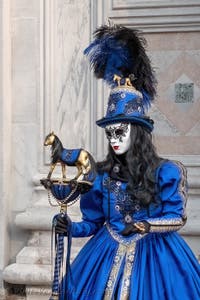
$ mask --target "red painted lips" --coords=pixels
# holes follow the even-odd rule
[[[119,146],[113,146],[114,151],[115,150],[118,150],[119,148]]]

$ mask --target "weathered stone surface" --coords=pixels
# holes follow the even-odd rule
[[[16,284],[37,285],[41,285],[41,284],[49,286],[51,282],[51,266],[49,265],[37,264],[20,264],[16,263],[8,266],[6,268],[3,275],[6,282]]]

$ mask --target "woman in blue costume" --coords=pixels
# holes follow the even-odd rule
[[[141,66],[135,67],[135,60],[132,72],[118,66],[118,71],[123,70],[115,78],[117,83],[112,86],[106,116],[96,123],[104,128],[109,144],[109,150],[105,161],[97,164],[97,175],[91,190],[82,196],[80,204],[82,215],[82,222],[72,222],[70,228],[67,222],[62,219],[57,220],[56,232],[68,234],[69,227],[73,237],[85,237],[92,236],[80,252],[71,266],[72,270],[73,282],[68,282],[68,286],[63,286],[59,300],[129,300],[200,300],[200,268],[197,260],[187,244],[177,232],[186,222],[186,215],[187,185],[186,170],[180,162],[162,159],[158,156],[152,143],[153,121],[145,115],[145,106],[154,93],[154,79],[150,68],[146,70],[149,80],[140,80]],[[125,45],[123,36],[123,43],[121,43],[119,32],[124,30],[134,36],[134,46],[138,40],[140,51],[142,40],[137,39],[137,33],[122,27],[109,28],[104,26],[97,33],[96,39],[92,47],[97,44],[101,38],[101,44],[106,41],[108,48],[108,39],[116,42],[118,48]],[[149,67],[149,62],[144,51],[142,53]],[[96,72],[100,70],[99,64],[95,64]],[[136,75],[127,77],[127,73]],[[128,61],[132,60],[129,54]],[[134,52],[134,57],[139,59]],[[65,161],[64,155],[61,160]],[[94,67],[94,56],[92,63]]]

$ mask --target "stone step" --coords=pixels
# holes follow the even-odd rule
[[[53,266],[54,258],[51,260],[50,248],[46,247],[42,247],[26,246],[19,252],[16,258],[16,263],[9,265],[4,269],[3,276],[4,280],[9,283],[14,284],[39,285],[37,284],[44,285],[50,285],[53,272]],[[71,262],[77,254],[80,248],[80,245],[73,245],[71,252]]]
[[[51,282],[51,278],[52,270],[51,265],[33,264],[23,264],[15,263],[6,267],[3,272],[3,277],[6,282],[15,284],[36,285],[41,285],[50,286]]]
[[[51,252],[49,247],[32,247],[26,246],[19,252],[16,258],[16,263],[19,264],[36,264],[41,265],[39,264],[46,265],[50,265],[51,263],[50,256],[51,258]]]
[[[46,207],[36,206],[35,204],[35,206],[27,208],[25,212],[19,213],[16,217],[15,222],[16,226],[26,230],[29,229],[29,230],[42,231],[50,231],[51,229],[52,220],[55,215],[59,213],[59,208],[57,207]],[[78,221],[81,219],[76,215],[76,211],[78,208],[78,203],[76,203],[76,204],[68,208],[68,213],[72,220],[74,221]]]
[[[26,246],[17,254],[16,259],[16,263],[19,264],[33,264],[40,265],[40,264],[44,265],[48,265],[52,264],[52,256],[55,257],[55,253],[54,251],[52,255],[51,253],[51,249],[48,247],[38,247]],[[82,244],[80,240],[79,243],[76,245],[72,245],[71,254],[71,262],[75,258],[77,254],[80,249],[80,244]]]

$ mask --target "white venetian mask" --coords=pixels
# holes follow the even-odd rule
[[[111,124],[106,126],[105,130],[106,136],[111,146],[116,154],[119,155],[123,154],[128,151],[128,150],[130,146],[130,137],[131,127],[130,123],[114,123],[116,124]]]

